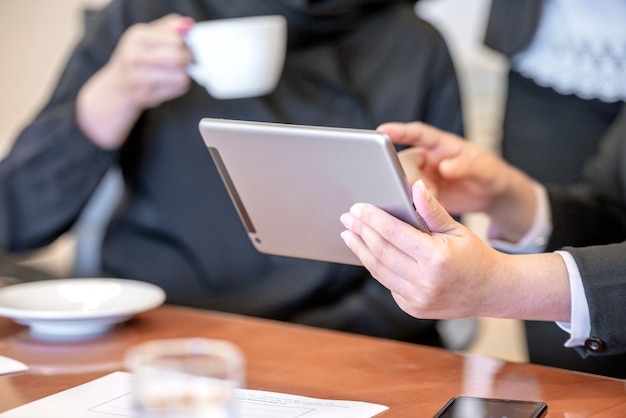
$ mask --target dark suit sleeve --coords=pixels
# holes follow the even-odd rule
[[[484,40],[485,45],[510,57],[516,53],[522,51],[529,45],[533,38],[538,26],[542,11],[544,0],[493,0],[491,5]]]
[[[602,343],[599,351],[579,350],[583,355],[606,355],[626,352],[626,267],[626,106],[604,138],[598,155],[592,159],[585,169],[582,183],[566,187],[549,187],[554,229],[549,244],[549,251],[563,247],[572,254],[580,271],[590,311],[591,337]]]
[[[616,243],[626,240],[626,105],[623,109],[602,140],[598,154],[586,165],[583,174],[583,180],[577,184],[566,186],[548,186],[554,229],[547,250],[554,250],[566,245],[575,247]]]
[[[622,202],[609,199],[605,197],[586,197],[576,196],[561,189],[549,188],[549,197],[553,222],[553,232],[548,245],[548,250],[555,250],[567,245],[578,247],[620,242],[626,239],[626,210]]]
[[[590,311],[591,327],[590,337],[601,343],[599,350],[594,352],[582,348],[578,349],[584,357],[588,355],[606,355],[626,353],[626,242],[623,243],[579,248],[565,247],[572,254],[580,271]]]

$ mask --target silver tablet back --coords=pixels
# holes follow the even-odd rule
[[[419,228],[418,218],[410,199],[410,191],[393,145],[387,136],[375,131],[304,126],[215,119],[203,119],[199,126],[201,134],[253,244],[258,251],[270,254],[359,265],[360,261],[344,243],[339,235],[345,229],[338,218],[355,203],[366,202],[378,206]]]

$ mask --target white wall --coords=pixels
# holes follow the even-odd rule
[[[491,0],[419,0],[416,9],[420,16],[437,27],[446,40],[456,65],[463,94],[466,131],[467,136],[472,140],[493,149],[497,149],[500,127],[503,93],[506,86],[506,73],[509,65],[503,56],[489,49],[482,44]]]
[[[477,69],[499,71],[504,64],[502,57],[485,47],[482,43],[491,0],[420,0],[417,4],[416,10],[421,17],[429,21],[439,29],[446,39],[456,61],[458,65],[464,69],[479,70]]]

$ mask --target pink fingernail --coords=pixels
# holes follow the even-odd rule
[[[352,218],[349,214],[345,213],[340,216],[340,220],[342,223],[346,228],[350,228],[352,225]]]
[[[361,206],[358,204],[354,204],[350,209],[350,213],[354,215],[355,217],[359,218],[361,215]]]
[[[423,198],[427,201],[431,200],[432,195],[431,194],[429,190],[427,188],[422,179],[418,180],[418,184],[422,192],[422,194]]]
[[[183,36],[185,36],[188,32],[193,26],[195,22],[192,18],[185,18],[181,23],[177,29],[179,34]]]

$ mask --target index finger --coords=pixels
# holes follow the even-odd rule
[[[424,148],[430,151],[438,147],[451,147],[456,148],[455,144],[466,142],[459,136],[453,133],[442,130],[422,122],[415,121],[407,123],[391,122],[380,125],[377,130],[388,135],[393,142],[397,144],[420,147]]]
[[[417,122],[399,123],[395,122],[382,124],[378,128],[379,131],[387,134],[394,143],[423,148],[427,153],[429,158],[435,158],[431,161],[438,163],[443,160],[455,157],[461,154],[468,142],[458,135],[445,131],[424,123],[415,121]]]

